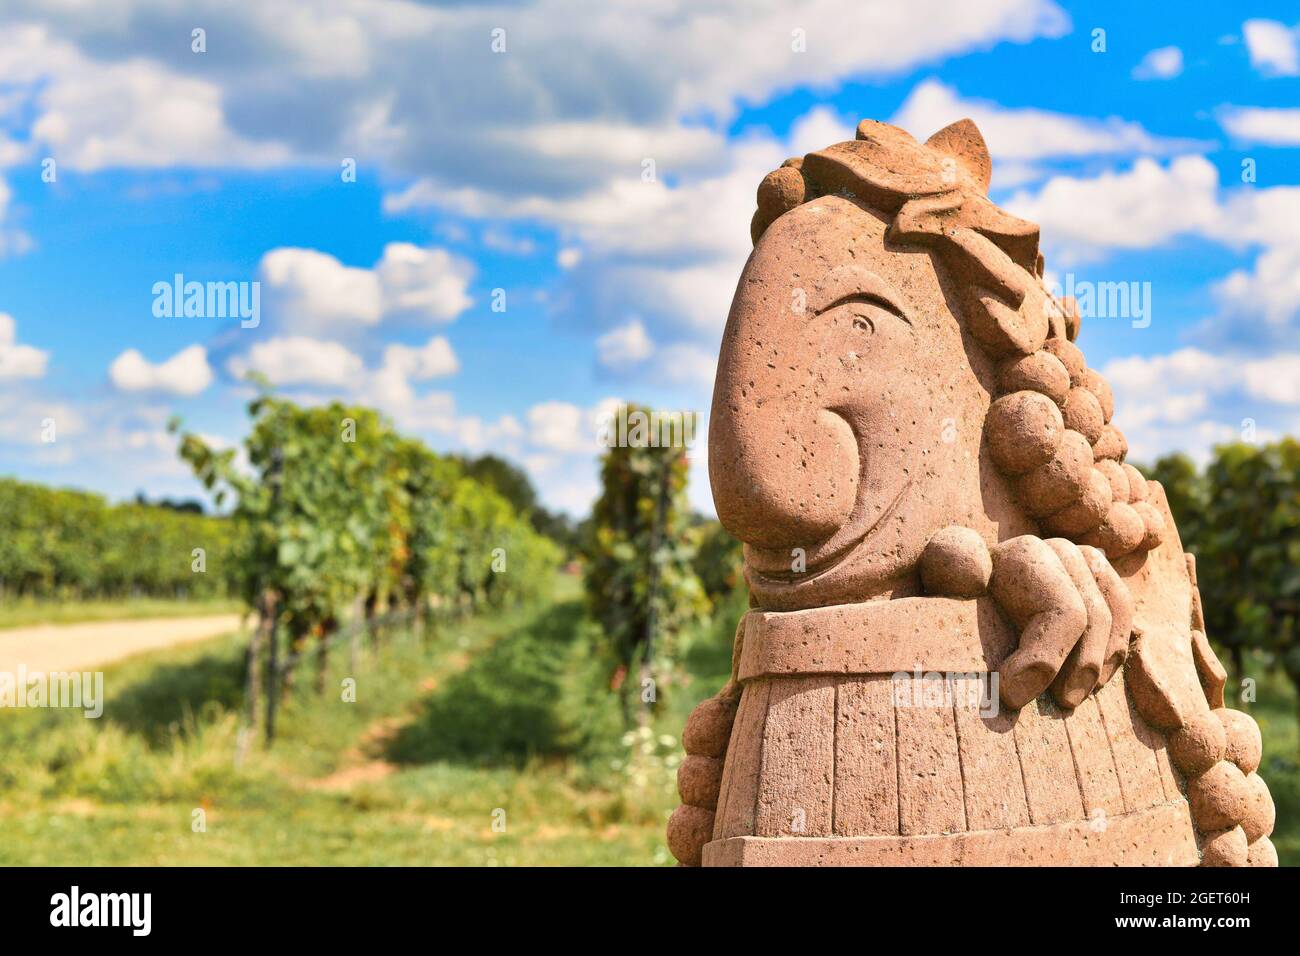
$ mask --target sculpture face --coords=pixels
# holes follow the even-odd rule
[[[987,198],[988,155],[973,124],[956,124],[923,145],[895,127],[865,122],[856,141],[830,147],[771,174],[760,188],[759,226],[764,228],[739,284],[722,345],[710,433],[710,472],[719,518],[746,545],[747,579],[760,607],[785,610],[917,592],[916,563],[928,538],[941,527],[960,523],[994,539],[1033,530],[1000,478],[981,467],[981,427],[997,384],[995,367],[1001,355],[1034,353],[1050,333],[1066,338],[1065,316],[1037,277],[1037,227],[998,210]]]
[[[979,416],[963,414],[973,402],[985,401],[962,343],[959,322],[948,307],[933,256],[924,249],[886,240],[889,221],[854,198],[827,196],[806,203],[777,220],[760,241],[741,278],[723,342],[710,429],[710,475],[720,520],[745,543],[748,579],[762,606],[777,608],[860,600],[905,585],[927,540],[936,529],[966,518],[956,512],[978,477]]]

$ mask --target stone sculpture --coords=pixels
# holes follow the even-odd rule
[[[990,155],[975,124],[963,119],[921,144],[899,128],[864,120],[855,139],[789,161],[763,179],[751,231],[756,246],[740,278],[722,343],[709,432],[711,484],[720,521],[743,542],[752,607],[737,626],[731,681],[693,711],[684,729],[679,806],[667,826],[669,847],[683,865],[967,864],[1275,865],[1272,800],[1260,776],[1261,736],[1252,718],[1224,707],[1225,673],[1205,638],[1193,557],[1184,553],[1162,488],[1125,463],[1126,441],[1114,424],[1111,389],[1077,349],[1078,309],[1045,289],[1037,228],[989,201]]]

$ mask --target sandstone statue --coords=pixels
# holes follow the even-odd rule
[[[737,627],[731,681],[692,713],[684,729],[679,806],[668,825],[668,846],[685,865],[1275,865],[1273,803],[1260,775],[1261,734],[1251,717],[1224,706],[1225,673],[1205,636],[1193,556],[1184,552],[1162,488],[1127,464],[1109,387],[1074,344],[1081,324],[1074,301],[1054,299],[1044,284],[1037,226],[1002,211],[987,198],[991,158],[975,124],[963,119],[921,143],[894,126],[864,120],[855,139],[789,161],[762,180],[752,230],[755,247],[739,281],[722,343],[709,431],[710,475],[719,520],[743,543],[752,606]]]

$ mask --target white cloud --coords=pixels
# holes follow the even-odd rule
[[[1132,72],[1133,78],[1141,80],[1171,79],[1181,74],[1184,68],[1184,60],[1182,50],[1176,46],[1168,46],[1151,50],[1142,59]]]
[[[429,338],[425,345],[420,347],[412,347],[400,344],[392,344],[387,347],[384,354],[384,366],[399,370],[404,374],[416,380],[423,380],[450,375],[458,371],[458,362],[447,339],[440,336]]]
[[[1265,188],[1255,186],[1239,188],[1228,194],[1223,206],[1222,214],[1209,230],[1210,237],[1236,247],[1252,244],[1267,246],[1290,244],[1300,239],[1294,226],[1300,219],[1300,186],[1280,186]]]
[[[299,336],[288,336],[255,343],[246,355],[233,357],[227,363],[227,371],[237,379],[243,379],[250,371],[265,376],[271,384],[279,386],[355,386],[364,374],[364,362],[340,343]]]
[[[1257,259],[1252,270],[1236,270],[1215,284],[1212,291],[1216,299],[1228,314],[1245,318],[1262,317],[1268,326],[1280,328],[1300,313],[1300,241],[1295,245],[1266,250]]]
[[[1215,230],[1222,213],[1218,201],[1218,174],[1214,165],[1201,156],[1185,156],[1163,166],[1149,158],[1139,159],[1129,171],[1104,173],[1093,178],[1053,177],[1036,192],[1018,192],[1005,204],[1009,211],[1040,225],[1045,245],[1070,263],[1096,258],[1108,249],[1139,249],[1157,247],[1186,232]]]
[[[255,343],[245,355],[231,357],[225,367],[234,378],[242,378],[250,371],[262,374],[275,386],[288,390],[292,398],[305,404],[317,404],[336,398],[373,406],[390,415],[400,428],[410,431],[434,431],[456,435],[471,447],[498,434],[477,419],[458,417],[453,396],[443,391],[419,393],[417,384],[457,373],[460,365],[447,338],[435,335],[420,347],[391,342],[384,350],[379,364],[368,367],[362,357],[341,343],[302,336],[286,336]]]
[[[32,151],[30,142],[18,142],[0,131],[0,168],[5,168],[13,166],[25,161],[30,157]],[[4,104],[0,101],[0,116],[5,112]]]
[[[517,237],[502,229],[494,227],[489,227],[483,231],[481,238],[482,243],[486,248],[509,255],[530,256],[536,252],[536,243],[528,237]]]
[[[647,347],[708,342],[713,351],[735,289],[736,277],[751,249],[747,224],[754,211],[754,191],[760,179],[795,151],[792,143],[751,136],[731,146],[725,167],[704,177],[674,184],[631,177],[574,197],[501,202],[490,194],[465,190],[447,193],[431,189],[407,194],[396,202],[432,202],[462,214],[543,220],[558,228],[565,243],[562,263],[566,264],[565,310],[598,328],[597,335],[608,335],[597,348],[597,359],[608,368],[617,363],[622,374],[645,373],[648,379],[688,386],[697,395],[711,387],[712,373],[699,374],[702,364],[694,353],[683,353],[692,360],[681,369],[665,367],[664,362],[648,362]],[[792,138],[815,138],[806,148],[853,136],[851,127],[820,108],[792,126]],[[645,338],[627,327],[634,316]]]
[[[1254,187],[1241,187],[1227,194],[1220,217],[1205,231],[1210,238],[1235,249],[1256,246],[1262,249],[1249,269],[1236,269],[1211,286],[1211,292],[1221,311],[1200,330],[1207,341],[1217,337],[1228,345],[1258,352],[1290,347],[1296,340],[1296,321],[1300,314],[1300,236],[1294,224],[1300,220],[1300,186]]]
[[[1137,123],[1113,117],[1102,120],[1075,116],[1030,108],[1004,108],[988,100],[964,99],[952,88],[934,78],[916,85],[891,121],[922,140],[958,119],[969,117],[978,126],[993,156],[998,159],[1031,160],[1044,158],[1109,154],[1164,153],[1188,149],[1197,144],[1154,136]]]
[[[192,55],[172,5],[158,0],[115,0],[90,16],[80,3],[10,0],[0,14],[0,73],[29,96],[39,137],[76,166],[251,165],[351,156],[381,164],[392,173],[521,198],[603,189],[654,157],[665,174],[716,165],[723,140],[719,133],[738,107],[801,85],[829,86],[850,77],[884,77],[968,51],[1066,33],[1070,20],[1052,0],[969,0],[956,12],[948,0],[805,0],[776,6],[721,0],[702,10],[687,0],[665,0],[619,7],[553,0],[524,5],[419,4],[397,0],[243,4],[198,0],[186,6],[187,20],[207,26],[208,51]],[[492,57],[487,45],[494,27],[505,28],[508,53]],[[105,19],[131,29],[104,29]]]
[[[1245,390],[1250,396],[1285,405],[1300,405],[1300,353],[1281,353],[1243,363],[1240,372]]]
[[[525,413],[524,434],[528,444],[534,451],[549,455],[560,454],[578,454],[593,455],[600,451],[602,430],[622,403],[620,399],[607,397],[588,407],[582,407],[565,401],[548,401],[535,404]]]
[[[166,424],[174,409],[165,396],[143,392],[98,392],[92,399],[71,401],[48,392],[30,389],[0,391],[0,456],[16,453],[22,457],[24,477],[50,484],[87,487],[114,495],[128,496],[144,488],[152,496],[199,497],[191,471],[176,455],[176,437],[167,433]],[[55,441],[48,441],[47,419],[53,422]]]
[[[443,323],[453,320],[473,304],[466,291],[475,271],[469,261],[440,248],[422,248],[409,243],[395,242],[387,245],[375,270],[383,295],[383,309],[385,316],[409,316],[421,321]]]
[[[655,363],[662,378],[668,383],[691,386],[695,394],[711,394],[716,374],[717,352],[716,348],[705,348],[688,343],[678,343],[661,349]]]
[[[586,407],[563,401],[548,401],[535,404],[525,413],[523,426],[503,446],[505,451],[524,465],[546,505],[577,516],[587,515],[600,490],[594,463],[603,449],[600,443],[602,427],[616,412],[621,400],[610,397]]]
[[[20,446],[26,451],[31,446],[44,446],[49,450],[66,449],[68,444],[64,439],[74,437],[87,431],[84,413],[76,405],[42,394],[34,394],[28,390],[0,390],[0,444]],[[46,422],[53,422],[55,442],[46,442]]]
[[[853,119],[842,116],[825,106],[817,106],[792,123],[788,141],[788,152],[793,156],[801,156],[811,152],[823,149],[828,145],[854,139],[856,134],[856,124]]]
[[[131,392],[150,391],[179,396],[194,396],[205,390],[212,382],[213,374],[207,360],[206,349],[200,345],[192,345],[159,363],[150,363],[137,349],[126,349],[109,366],[109,378],[118,390]]]
[[[596,191],[568,199],[551,199],[497,205],[486,193],[467,198],[483,214],[542,218],[556,226],[569,243],[566,307],[571,315],[605,317],[609,325],[625,324],[635,315],[651,341],[665,348],[681,339],[714,342],[723,325],[738,274],[751,248],[747,225],[754,208],[754,191],[761,178],[794,152],[790,144],[759,137],[742,139],[729,150],[726,167],[704,177],[673,185],[632,178],[614,183],[607,191]],[[463,196],[439,196],[439,202],[467,200]],[[823,134],[839,140],[847,128]],[[798,136],[809,124],[798,122],[792,132]],[[583,319],[599,326],[601,320]]]
[[[576,517],[583,517],[590,514],[592,506],[599,497],[600,489],[594,469],[589,469],[584,473],[576,475],[571,474],[542,473],[539,477],[534,473],[540,497],[550,508],[564,512]]]
[[[1231,367],[1224,358],[1195,348],[1185,348],[1168,354],[1149,356],[1134,356],[1110,361],[1101,372],[1117,394],[1140,396],[1145,399],[1165,393],[1191,388],[1210,387],[1223,381]]]
[[[545,450],[566,453],[594,450],[596,446],[596,429],[583,410],[572,403],[557,401],[549,401],[534,405],[525,413],[527,433],[532,444]]]
[[[72,43],[56,38],[45,25],[29,24],[0,29],[0,72],[9,84],[29,89],[36,113],[30,136],[50,149],[63,167],[88,172],[110,167],[155,168],[169,166],[264,167],[288,162],[292,152],[281,143],[253,141],[232,131],[225,115],[222,87],[209,80],[192,77],[141,55],[106,62],[88,57]]]
[[[345,265],[329,254],[312,249],[284,247],[268,251],[261,260],[260,273],[272,321],[285,330],[325,334],[353,334],[389,319],[410,319],[428,324],[452,321],[473,303],[466,291],[475,271],[470,261],[437,247],[422,248],[403,241],[386,245],[382,257],[372,270]]]
[[[607,168],[630,162],[639,172],[646,158],[670,167],[713,165],[725,147],[725,137],[714,131],[700,126],[679,126],[666,129],[649,127],[640,124],[586,118],[579,120],[542,123],[524,131],[520,142],[541,160],[557,160],[594,168]]]
[[[415,348],[400,344],[391,344],[385,350],[382,363],[360,388],[362,397],[388,411],[397,419],[408,422],[435,420],[440,422],[451,414],[445,409],[442,398],[424,399],[417,395],[413,383],[451,375],[458,371],[459,365],[449,342],[444,337],[433,337],[423,347]]]
[[[1003,161],[995,164],[992,170],[990,192],[1000,192],[1042,181],[1047,175],[1043,167],[1033,162]]]
[[[654,353],[654,346],[640,320],[634,319],[622,326],[616,328],[598,338],[596,342],[597,358],[601,365],[611,369],[618,369],[637,364],[649,358]]]
[[[1252,66],[1267,75],[1288,76],[1300,75],[1300,25],[1289,28],[1283,23],[1274,20],[1252,19],[1243,23],[1243,33]]]
[[[1214,444],[1243,440],[1248,423],[1256,441],[1270,441],[1278,431],[1259,419],[1283,423],[1282,409],[1300,405],[1300,352],[1279,353],[1262,359],[1240,354],[1213,354],[1197,348],[1183,348],[1171,353],[1148,356],[1134,356],[1109,362],[1101,371],[1116,395],[1115,422],[1129,441],[1131,460],[1148,462],[1169,451],[1183,451],[1199,461],[1206,461]]]
[[[644,381],[656,384],[685,387],[689,394],[700,397],[708,395],[714,382],[717,360],[717,349],[711,344],[705,347],[687,341],[675,342],[658,349],[648,336],[639,320],[632,320],[597,339],[597,355],[599,364],[608,371],[618,372],[625,380],[633,371]]]
[[[1049,264],[1058,256],[1065,265],[1102,258],[1114,250],[1157,248],[1183,236],[1197,236],[1242,252],[1254,246],[1259,252],[1250,268],[1238,268],[1211,285],[1210,291],[1220,311],[1197,330],[1200,341],[1254,353],[1293,343],[1300,306],[1300,237],[1294,225],[1300,218],[1300,186],[1219,188],[1216,168],[1202,157],[1188,155],[1163,166],[1150,159],[1140,159],[1129,171],[1107,172],[1093,178],[1053,177],[1038,192],[1020,191],[1007,204],[1010,211],[1040,224]]]
[[[424,180],[384,199],[385,209],[393,213],[428,207],[471,217],[540,220],[582,241],[589,251],[651,256],[688,253],[715,254],[749,246],[747,231],[744,227],[753,211],[755,189],[760,178],[790,155],[789,148],[766,138],[740,141],[729,149],[720,170],[671,186],[661,178],[646,180],[632,174],[571,195],[514,199],[471,188],[443,190]]]
[[[449,420],[433,429],[449,435],[462,446],[472,451],[481,452],[486,450],[513,456],[522,427],[513,415],[502,415],[492,422],[486,422],[477,416],[455,417],[454,405]]]
[[[675,332],[697,340],[717,334],[749,244],[746,230],[757,180],[791,153],[851,136],[850,123],[822,108],[803,120],[785,146],[764,140],[733,147],[724,132],[738,108],[800,85],[829,86],[848,78],[893,76],[967,51],[1066,33],[1069,19],[1052,0],[970,0],[956,13],[945,0],[811,0],[774,7],[724,0],[702,11],[685,0],[660,0],[620,11],[560,0],[504,8],[395,2],[236,5],[197,0],[187,10],[208,28],[208,53],[191,55],[169,9],[157,0],[111,0],[112,19],[132,29],[112,32],[71,4],[11,0],[0,20],[44,22],[19,42],[0,43],[0,76],[13,77],[27,97],[35,140],[55,144],[77,169],[119,165],[261,165],[354,157],[391,183],[413,185],[385,203],[390,212],[431,200],[474,216],[541,219],[561,232],[566,268],[592,297],[621,298],[606,279],[621,270],[630,290],[665,289],[664,301],[643,321],[667,350]],[[312,249],[263,262],[267,320],[274,335],[337,337],[362,332],[401,312],[429,322],[449,321],[469,305],[467,276],[448,266],[428,282],[434,252],[418,263],[397,257],[385,267],[355,269]],[[483,52],[492,26],[506,27],[511,52],[499,58]],[[178,44],[171,53],[137,39],[176,32]],[[657,163],[657,182],[641,182],[644,159]],[[593,313],[623,322],[629,311],[617,308]],[[167,123],[174,110],[185,113],[186,123]]]
[[[1225,131],[1239,140],[1277,146],[1300,146],[1300,108],[1229,107],[1220,110],[1219,121]]]
[[[260,266],[261,281],[277,320],[289,329],[321,330],[376,325],[382,317],[382,301],[379,279],[372,270],[345,266],[332,256],[312,249],[285,247],[272,250],[263,256]]]
[[[1148,356],[1134,356],[1110,361],[1101,372],[1118,396],[1141,407],[1126,408],[1128,423],[1146,424],[1153,421],[1181,423],[1206,410],[1210,397],[1237,390],[1249,398],[1281,405],[1300,405],[1300,352],[1282,352],[1259,358],[1238,354],[1214,354],[1191,346],[1171,353]]]
[[[36,379],[44,376],[48,360],[49,353],[17,342],[16,321],[9,313],[0,313],[0,381],[20,379]]]

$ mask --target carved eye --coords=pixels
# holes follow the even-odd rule
[[[829,312],[841,308],[847,308],[852,316],[852,327],[857,332],[869,335],[876,333],[878,323],[891,321],[887,316],[900,320],[907,328],[911,328],[911,320],[892,302],[886,300],[876,294],[859,292],[847,295],[821,309],[818,314]]]

